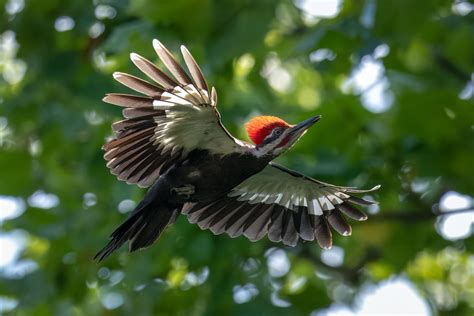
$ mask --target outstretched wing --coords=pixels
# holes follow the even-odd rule
[[[112,126],[116,137],[103,146],[105,153],[104,158],[108,161],[107,166],[118,179],[137,184],[142,187],[147,187],[154,183],[157,178],[175,163],[185,158],[189,152],[195,149],[206,149],[215,154],[224,154],[242,150],[244,145],[229,134],[222,125],[217,108],[217,95],[214,87],[210,90],[199,67],[187,49],[181,45],[181,51],[190,75],[178,64],[171,54],[158,40],[153,40],[153,47],[171,76],[165,73],[148,60],[134,53],[131,54],[131,60],[152,82],[146,81],[125,73],[114,73],[114,78],[125,86],[142,94],[135,95],[111,93],[106,95],[102,101],[123,107],[124,120],[116,122]]]
[[[270,240],[276,242],[283,241],[285,245],[295,246],[299,239],[310,241],[316,239],[321,247],[328,248],[332,247],[332,235],[330,227],[342,235],[347,236],[351,234],[351,227],[347,222],[345,216],[358,221],[367,219],[366,215],[351,204],[366,205],[377,203],[352,196],[353,193],[365,193],[377,190],[380,186],[375,187],[369,190],[360,190],[349,187],[340,187],[321,182],[275,164],[271,163],[265,169],[236,186],[228,195],[211,203],[187,203],[182,211],[191,223],[197,223],[201,229],[209,229],[215,234],[227,233],[231,238],[243,235],[253,241],[261,239],[267,233]]]

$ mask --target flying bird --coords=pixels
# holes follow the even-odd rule
[[[148,77],[148,81],[125,73],[117,72],[113,74],[114,79],[141,95],[111,93],[102,98],[105,102],[122,107],[124,119],[112,125],[115,136],[103,146],[104,157],[111,172],[120,180],[149,189],[143,199],[131,213],[127,220],[112,233],[110,241],[94,258],[101,261],[128,241],[130,252],[150,246],[157,239],[167,226],[175,222],[179,214],[184,214],[191,223],[195,223],[202,229],[210,229],[215,235],[225,233],[232,238],[243,235],[253,242],[267,235],[271,241],[293,246],[300,240],[311,241],[316,240],[322,248],[332,247],[331,228],[346,237],[352,233],[346,217],[359,221],[367,219],[366,215],[353,205],[369,205],[375,203],[352,195],[377,190],[379,186],[367,190],[331,185],[309,177],[271,161],[291,147],[321,118],[317,115],[294,125],[274,116],[259,116],[252,119],[245,126],[253,144],[234,138],[223,125],[217,107],[218,100],[215,87],[209,87],[197,63],[185,46],[180,46],[187,72],[160,41],[154,39],[153,46],[166,71],[161,69],[140,55],[132,53],[130,57],[135,66]]]

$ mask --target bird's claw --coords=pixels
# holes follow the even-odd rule
[[[195,193],[195,189],[194,185],[193,185],[187,184],[189,185],[186,185],[179,187],[172,188],[170,192],[175,193],[180,196],[184,196],[187,198],[188,198]]]

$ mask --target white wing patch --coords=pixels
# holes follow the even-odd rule
[[[260,203],[271,204],[275,203],[291,210],[297,211],[300,206],[307,207],[309,215],[323,215],[323,211],[333,210],[335,205],[342,204],[344,200],[350,198],[350,195],[343,193],[362,193],[377,190],[379,185],[369,190],[358,190],[346,187],[339,187],[326,184],[310,178],[296,176],[269,165],[259,173],[249,178],[234,188],[228,195],[230,197],[236,197],[240,201],[246,201],[251,204]]]
[[[155,110],[165,110],[165,116],[155,116],[156,125],[154,142],[163,144],[178,145],[188,152],[197,149],[205,149],[215,154],[227,154],[238,151],[243,148],[229,135],[224,131],[220,125],[219,118],[214,106],[203,103],[199,107],[198,102],[204,102],[207,97],[207,91],[201,91],[201,95],[194,87],[193,95],[183,92],[179,97],[174,94],[163,94],[162,100],[156,100],[152,103]]]

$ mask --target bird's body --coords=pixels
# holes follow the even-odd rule
[[[259,240],[267,233],[270,239],[294,246],[298,240],[317,240],[322,247],[330,247],[332,243],[330,226],[343,235],[349,235],[351,230],[342,213],[356,220],[366,219],[365,214],[352,207],[350,203],[365,205],[374,203],[354,197],[350,193],[362,193],[372,191],[331,185],[307,177],[270,162],[276,157],[292,146],[320,117],[316,116],[295,125],[291,125],[276,117],[262,116],[252,119],[246,126],[249,136],[255,145],[236,139],[223,127],[217,108],[217,95],[214,88],[209,88],[198,66],[186,48],[182,47],[183,56],[191,77],[186,73],[162,44],[155,39],[153,45],[159,57],[172,76],[167,75],[153,64],[139,55],[131,54],[131,58],[135,65],[156,83],[151,83],[125,73],[115,73],[114,78],[126,86],[145,95],[108,94],[103,101],[124,107],[123,113],[126,119],[112,125],[117,137],[104,145],[106,164],[120,180],[150,188],[144,198],[126,221],[113,232],[111,242],[95,256],[101,261],[128,240],[132,251],[151,245],[168,225],[172,224],[180,213],[186,215],[191,223],[196,223],[203,229],[209,229],[216,234],[226,233],[232,237],[244,235],[251,240]]]
[[[269,163],[268,159],[257,159],[249,153],[244,154],[214,155],[205,150],[195,150],[189,154],[186,160],[181,163],[177,164],[165,174],[163,176],[169,184],[172,195],[170,198],[182,203],[189,202],[200,202],[211,201],[227,193],[233,188],[246,179],[262,170]],[[189,188],[192,193],[186,194],[186,192],[180,194],[180,188]]]

